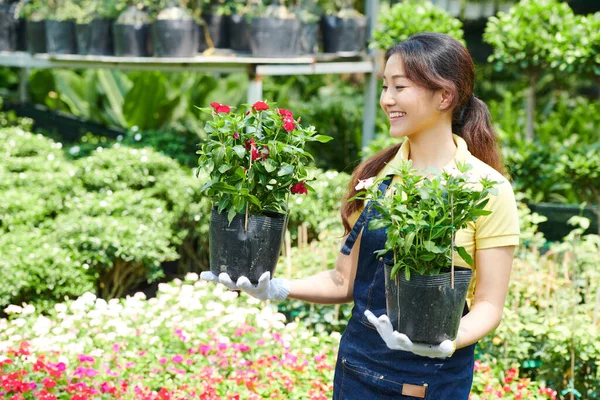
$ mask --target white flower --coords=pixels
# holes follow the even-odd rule
[[[355,187],[356,190],[359,191],[365,189],[363,190],[367,190],[373,186],[375,179],[375,177],[372,177],[367,179],[361,180],[360,179],[358,183]]]
[[[12,305],[12,304],[7,307],[3,310],[8,314],[19,314],[22,312],[23,308],[17,305]]]

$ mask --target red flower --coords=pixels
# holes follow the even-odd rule
[[[228,114],[231,110],[229,106],[221,104],[217,102],[211,102],[210,104],[213,109],[214,109],[216,113],[224,113]]]
[[[259,101],[253,104],[252,108],[255,111],[261,111],[268,110],[269,108],[269,107],[266,103],[262,101]]]
[[[283,126],[286,131],[289,132],[293,131],[295,128],[295,124],[292,118],[284,118],[284,122]]]
[[[247,140],[246,139],[245,146],[246,150],[250,150],[251,148],[255,147],[255,142],[254,138],[252,138]]]
[[[251,151],[252,162],[253,161],[255,161],[261,157],[259,152],[255,146],[253,144]]]
[[[48,388],[49,389],[53,388],[58,384],[53,380],[47,377],[43,379],[43,383],[44,387]]]
[[[235,139],[239,139],[240,136],[238,132],[234,132],[233,137]]]
[[[280,115],[284,117],[292,118],[293,117],[293,113],[291,111],[284,109],[280,108],[279,111]]]
[[[306,187],[305,186],[304,182],[300,182],[296,184],[291,188],[291,193],[294,194],[308,194],[308,191]]]

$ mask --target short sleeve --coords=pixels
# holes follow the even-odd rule
[[[490,215],[483,216],[477,219],[475,223],[475,232],[476,250],[496,247],[511,246],[515,246],[519,244],[520,227],[516,202],[513,190],[509,182],[505,180],[498,187],[498,196],[491,195],[490,200],[484,209],[492,211]]]

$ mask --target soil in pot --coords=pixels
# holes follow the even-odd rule
[[[229,225],[226,212],[219,214],[214,207],[211,212],[210,233],[210,270],[217,275],[226,271],[234,282],[242,275],[247,277],[252,283],[256,284],[263,273],[269,271],[273,277],[279,256],[287,223],[287,215],[274,213],[266,215],[248,215],[248,230],[245,230],[245,214],[237,214]]]
[[[72,21],[66,21],[46,20],[46,42],[47,52],[54,54],[76,54],[75,23]]]
[[[324,52],[328,53],[347,52],[360,52],[364,50],[366,45],[366,40],[367,18],[363,17],[342,18],[335,16],[324,16],[322,19],[322,25]]]
[[[438,344],[446,340],[455,340],[465,306],[465,301],[472,275],[472,270],[455,266],[454,279],[454,289],[451,288],[451,272],[438,275],[420,275],[413,272],[407,281],[402,270],[393,279],[390,277],[392,265],[385,265],[385,280],[387,313],[395,330],[405,334],[414,342],[430,344]]]
[[[229,48],[228,16],[223,15],[211,14],[207,14],[202,16],[203,21],[207,24],[207,29],[210,36],[212,43],[215,48]],[[204,26],[201,25],[200,29],[204,30]],[[201,49],[202,52],[205,49]],[[209,40],[204,40],[207,42]],[[202,45],[202,41],[200,44]]]
[[[228,23],[229,39],[230,43],[229,44],[231,49],[235,51],[244,52],[251,52],[249,36],[250,38],[250,26],[245,17],[241,15],[232,15],[229,19]]]
[[[298,54],[298,41],[300,33],[300,23],[299,19],[287,18],[259,17],[252,20],[250,26],[250,43],[252,54],[259,57],[286,57],[293,56]]]
[[[32,54],[39,53],[46,53],[47,49],[46,42],[47,44],[46,35],[46,20],[37,21],[33,21],[29,20],[26,23],[27,51]]]

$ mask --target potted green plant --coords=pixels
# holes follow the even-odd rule
[[[296,5],[292,10],[299,20],[301,24],[298,42],[298,50],[299,54],[313,54],[318,52],[318,42],[319,24],[320,17],[317,8],[316,0],[301,1],[297,0]]]
[[[48,0],[49,11],[45,26],[46,30],[46,45],[48,53],[59,54],[77,54],[76,47],[75,18],[79,11],[79,7],[71,0]]]
[[[206,40],[204,41],[208,47],[219,48],[229,48],[228,18],[231,13],[231,5],[229,0],[202,0],[203,6],[201,16],[201,29],[205,29],[205,34]],[[202,52],[205,48],[198,49]],[[202,46],[202,42],[199,44]]]
[[[118,17],[113,26],[113,33],[114,49],[115,55],[125,57],[123,56],[143,57],[151,55],[151,44],[149,32],[150,28],[150,16],[143,8],[143,3],[134,1],[133,4],[129,5]]]
[[[340,52],[345,53],[357,53],[363,51],[366,46],[367,18],[362,14],[353,8],[354,0],[328,0],[323,2],[326,14],[322,19],[323,44],[325,53],[336,53]]]
[[[304,127],[300,125],[300,118],[295,119],[291,111],[276,108],[260,100],[246,110],[234,113],[230,107],[215,102],[211,103],[211,108],[200,108],[212,114],[212,119],[206,123],[205,130],[208,137],[199,150],[199,170],[209,173],[208,180],[200,190],[212,200],[210,231],[210,267],[215,276],[226,271],[235,282],[242,274],[255,284],[263,273],[269,271],[272,277],[278,259],[287,220],[288,206],[290,195],[307,193],[311,188],[307,182],[314,179],[311,175],[313,168],[308,166],[313,157],[303,149],[306,143],[316,141],[323,143],[329,141],[331,137],[318,135],[313,126]]]
[[[301,22],[291,10],[285,5],[284,0],[276,0],[270,5],[264,8],[260,15],[253,15],[250,20],[250,46],[253,55],[260,57],[280,57],[293,56],[298,54],[298,43],[301,27]]]
[[[25,27],[26,37],[27,51],[32,54],[39,53],[46,53],[46,17],[49,11],[48,4],[46,1],[38,0],[32,0],[20,7],[19,13],[19,17],[25,19],[26,23]]]
[[[190,11],[186,8],[183,0],[179,2],[179,7],[177,0],[167,0],[168,7],[159,12],[152,26],[152,42],[154,55],[160,57],[192,57],[196,55],[198,47],[199,35],[198,23]]]
[[[468,172],[472,166],[457,162],[457,169],[439,171],[431,171],[427,177],[411,169],[412,161],[404,161],[395,172],[401,182],[390,185],[391,193],[379,193],[378,182],[359,182],[357,189],[361,191],[349,201],[356,199],[369,200],[367,207],[373,207],[381,215],[369,222],[368,229],[387,229],[387,239],[384,248],[375,253],[384,263],[387,313],[395,330],[405,334],[414,342],[436,344],[455,339],[458,329],[472,275],[472,269],[454,267],[455,250],[468,265],[473,266],[473,259],[463,247],[456,246],[455,233],[484,215],[488,215],[492,212],[484,209],[489,200],[489,195],[497,195],[496,183],[487,176],[478,181]]]
[[[250,53],[251,51],[249,38],[250,36],[250,31],[249,18],[253,15],[260,15],[260,11],[262,8],[262,3],[255,0],[234,0],[231,7],[232,8],[231,15],[228,22],[229,44],[231,49],[237,52]]]

